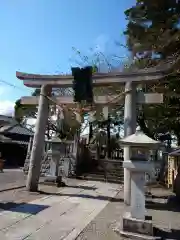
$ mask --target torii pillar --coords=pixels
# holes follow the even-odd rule
[[[136,129],[136,101],[137,103],[136,94],[136,84],[133,82],[126,82],[125,85],[125,90],[126,94],[125,95],[124,114],[124,137],[126,137],[135,133]],[[124,202],[126,205],[130,205],[131,189],[131,178],[130,173],[128,169],[124,168]],[[129,147],[124,147],[124,161],[129,161],[129,160],[131,157],[131,148]]]
[[[42,85],[40,94],[38,110],[37,118],[35,128],[35,132],[32,147],[30,158],[30,162],[27,180],[26,185],[27,190],[30,191],[34,191],[32,192],[38,191],[38,186],[40,174],[41,167],[41,163],[44,152],[45,136],[47,121],[48,121],[49,107],[48,101],[49,101],[47,97],[51,95],[51,90],[52,88],[48,85]]]

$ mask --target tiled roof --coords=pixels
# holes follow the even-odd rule
[[[0,128],[0,133],[14,133],[22,135],[27,135],[32,136],[34,135],[33,131],[32,131],[29,129],[19,124],[11,125],[13,124],[9,124],[7,125],[6,125]]]
[[[5,136],[1,134],[0,135],[0,142],[5,143],[14,143],[22,145],[28,145],[28,142],[26,141],[16,140],[12,140],[12,139]]]
[[[19,123],[12,117],[1,115],[0,116],[0,127],[2,127],[9,124],[14,125]]]
[[[11,116],[7,116],[3,115],[0,114],[0,121],[3,121],[11,123],[14,122],[12,123],[17,123],[16,119]]]
[[[9,143],[13,143],[23,145],[28,145],[29,142],[25,141],[11,140],[10,139]]]

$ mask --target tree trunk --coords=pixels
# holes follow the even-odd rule
[[[175,129],[174,133],[177,139],[177,145],[180,146],[180,126],[179,123],[176,127],[176,131]]]
[[[91,139],[92,139],[93,135],[93,123],[90,122],[89,125],[89,144]]]
[[[177,139],[177,145],[180,146],[180,135],[178,135],[180,134],[176,135]]]
[[[143,133],[150,137],[151,138],[155,139],[154,138],[154,133],[149,130],[149,129],[146,125],[145,121],[144,116],[141,116],[137,118],[137,122],[139,125]]]

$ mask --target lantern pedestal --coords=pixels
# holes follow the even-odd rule
[[[62,177],[59,173],[59,162],[60,156],[59,151],[55,151],[49,150],[48,152],[50,159],[51,157],[50,165],[49,174],[45,179],[45,183],[50,184],[54,184],[52,185],[56,184],[59,188],[61,186],[65,186],[64,182],[62,182]]]
[[[145,173],[150,172],[151,172],[153,168],[153,164],[151,162],[143,161],[126,161],[123,163],[123,167],[129,170],[131,175],[131,200],[130,213],[126,213],[124,217],[123,218],[122,226],[119,230],[119,226],[116,230],[116,232],[118,232],[122,235],[126,236],[127,237],[131,237],[134,239],[147,239],[145,240],[152,239],[158,239],[152,235],[154,235],[152,220],[150,217],[146,216],[145,201]]]
[[[62,182],[62,175],[60,172],[60,159],[63,151],[64,154],[64,150],[63,145],[60,139],[56,138],[52,138],[54,139],[47,141],[51,144],[51,148],[52,149],[48,150],[48,154],[51,160],[50,161],[50,165],[49,174],[50,175],[46,176],[45,183],[50,184],[56,184],[58,187],[65,186],[65,184],[66,183]]]

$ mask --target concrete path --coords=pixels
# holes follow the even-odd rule
[[[4,171],[2,174],[0,171],[0,192],[11,189],[20,187],[25,185],[25,177],[22,169],[4,169]]]
[[[111,198],[115,197],[120,190],[120,185],[107,183],[86,181],[87,182],[82,181],[79,186],[73,187],[65,187],[58,193],[41,198],[23,205],[18,206],[8,211],[2,211],[0,214],[0,239],[7,240],[41,240],[39,239],[48,240],[58,240],[63,239],[67,240],[76,239],[80,233],[104,208],[108,203]]]
[[[25,187],[26,183],[26,181],[27,175],[24,175],[23,169],[19,168],[16,168],[12,169],[4,169],[4,172],[0,172],[0,193],[3,192],[11,190]],[[42,182],[44,179],[42,176],[39,181]]]
[[[162,239],[169,240],[180,240],[180,205],[174,198],[172,194],[169,190],[158,187],[151,190],[153,197],[148,197],[146,204],[147,212],[149,216],[152,216],[153,222],[154,227],[159,228],[158,234]],[[128,239],[117,234],[114,230],[117,226],[117,225],[122,224],[122,218],[125,212],[131,211],[130,209],[124,205],[123,200],[123,191],[120,191],[113,200],[114,201],[109,202],[107,206],[92,220],[80,234],[75,240],[126,240]]]

